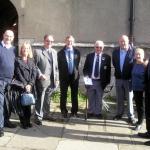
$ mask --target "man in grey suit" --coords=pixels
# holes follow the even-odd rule
[[[58,67],[57,58],[57,54],[56,50],[53,49],[52,46],[54,39],[52,35],[45,35],[44,38],[44,46],[40,49],[36,49],[35,52],[35,63],[37,67],[37,80],[36,84],[37,96],[37,101],[35,107],[35,123],[38,125],[42,125],[42,119],[49,120],[53,121],[54,120],[50,115],[50,97],[52,93],[52,90],[58,86],[59,80]]]

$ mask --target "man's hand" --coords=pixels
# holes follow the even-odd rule
[[[47,79],[45,75],[43,74],[41,74],[39,78],[41,80],[46,80]]]

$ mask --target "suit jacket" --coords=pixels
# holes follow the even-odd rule
[[[69,74],[67,61],[65,51],[66,47],[65,47],[59,51],[58,54],[58,63],[59,73],[59,77],[60,81],[64,80],[67,81],[69,77]],[[73,48],[74,54],[74,66],[73,70],[74,80],[79,79],[79,70],[78,70],[80,59],[80,53],[77,49]]]
[[[103,89],[110,83],[111,71],[111,59],[109,55],[103,53],[101,57],[101,63],[99,71],[100,69],[100,73],[101,85]],[[83,72],[84,76],[87,76],[91,78],[92,74],[93,65],[94,61],[95,52],[91,53],[86,56],[85,64],[84,65]]]
[[[28,83],[29,84],[32,86],[34,85],[36,77],[36,68],[34,63],[32,59],[28,58],[28,60],[27,64],[25,63],[24,62],[20,57],[17,57],[15,61],[15,69],[14,74],[16,82],[16,84],[18,80],[18,83],[22,83],[25,87]]]
[[[56,81],[59,81],[58,63],[57,60],[57,51],[52,48],[50,48],[52,49],[48,51],[51,52],[52,56],[52,62],[51,62],[50,61],[50,57],[47,52],[46,52],[44,47],[40,48],[42,49],[36,49],[34,53],[35,63],[36,64],[38,77],[41,75],[39,74],[43,74],[47,76],[47,80],[39,80],[38,83],[39,81],[41,85],[44,86],[48,84],[50,84],[51,77],[47,75],[47,69],[48,71],[51,66],[51,64],[49,63],[52,63],[53,81],[54,79],[53,83],[54,87],[58,86],[56,85]]]
[[[115,69],[115,73],[114,74],[117,80],[118,79],[122,79],[127,80],[131,79],[131,74],[133,66],[134,59],[134,55],[135,51],[134,48],[133,48],[130,46],[125,57],[125,59],[122,71],[121,73],[120,64],[120,47],[117,48],[113,51],[112,56],[112,62]]]
[[[145,78],[145,91],[147,97],[147,94],[149,98],[150,96],[150,58],[147,66],[146,65]]]

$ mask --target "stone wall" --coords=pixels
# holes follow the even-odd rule
[[[41,42],[44,34],[49,33],[54,34],[56,42],[62,42],[65,36],[72,33],[75,37],[77,42],[89,43],[93,42],[97,39],[102,39],[106,43],[116,43],[119,37],[122,33],[129,34],[129,12],[130,0],[10,0],[14,5],[18,11],[19,19],[19,40],[24,40],[28,39],[34,42]],[[149,28],[150,20],[149,14],[150,6],[150,0],[135,0],[135,39],[136,43],[141,44],[146,44],[150,43],[150,32]]]

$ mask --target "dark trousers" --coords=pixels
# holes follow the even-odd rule
[[[146,124],[146,128],[149,133],[150,133],[150,92],[147,92],[146,90],[145,95],[145,110]]]
[[[66,107],[67,98],[67,94],[68,88],[70,85],[71,91],[71,100],[72,104],[71,113],[76,114],[78,111],[78,89],[79,79],[74,80],[74,79],[73,75],[70,75],[68,80],[67,81],[63,80],[60,80],[60,108],[62,113],[67,113],[68,111]]]
[[[142,123],[144,119],[144,102],[143,95],[143,91],[133,91],[134,95],[134,98],[136,106],[138,120],[137,124],[142,124]]]
[[[19,114],[20,123],[24,126],[28,126],[30,124],[31,112],[31,106],[22,106],[22,112],[23,113]]]

